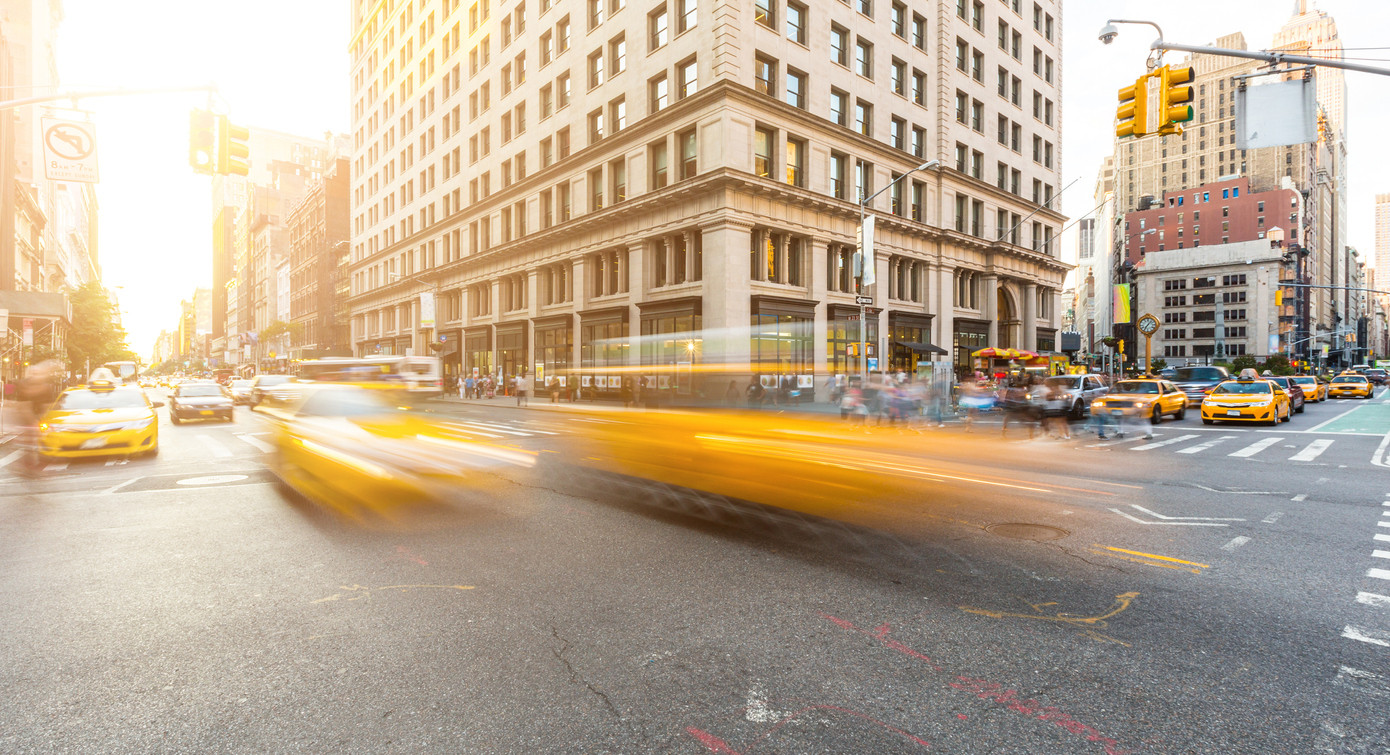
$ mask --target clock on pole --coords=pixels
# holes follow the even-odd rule
[[[1145,362],[1144,366],[1146,374],[1151,373],[1151,339],[1154,333],[1156,333],[1160,324],[1159,320],[1152,314],[1144,314],[1138,321],[1137,326],[1139,330],[1145,337]]]

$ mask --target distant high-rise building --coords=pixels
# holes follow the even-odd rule
[[[1374,213],[1374,266],[1383,282],[1390,283],[1390,193],[1376,194]]]

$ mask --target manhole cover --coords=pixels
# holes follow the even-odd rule
[[[1021,523],[1002,523],[989,526],[984,529],[990,533],[1014,539],[1041,541],[1058,539],[1070,534],[1066,530],[1044,525]]]

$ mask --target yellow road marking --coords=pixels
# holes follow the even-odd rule
[[[1134,558],[1098,550],[1090,551],[1095,554],[1133,562],[1162,568],[1166,568],[1185,571],[1195,574],[1202,574],[1200,570],[1170,564],[1160,563],[1138,558]]]
[[[1107,620],[1128,609],[1134,600],[1139,596],[1139,592],[1126,592],[1117,595],[1109,610],[1096,616],[1083,616],[1062,612],[1049,615],[1042,612],[1042,608],[1059,605],[1054,602],[1028,604],[1036,613],[1032,614],[1016,612],[995,611],[967,606],[959,606],[961,611],[994,618],[1019,618],[1061,623],[1079,628],[1087,635],[1100,642],[1112,642],[1129,647],[1130,644],[1095,630],[1095,628],[1107,626]]]
[[[1202,568],[1209,568],[1210,565],[1169,557],[1141,552],[1094,544],[1095,547],[1104,548],[1110,551],[1129,554],[1138,556],[1194,566]]]

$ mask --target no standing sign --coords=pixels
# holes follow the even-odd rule
[[[98,183],[97,154],[94,125],[89,122],[47,117],[42,119],[45,175],[49,180]]]

